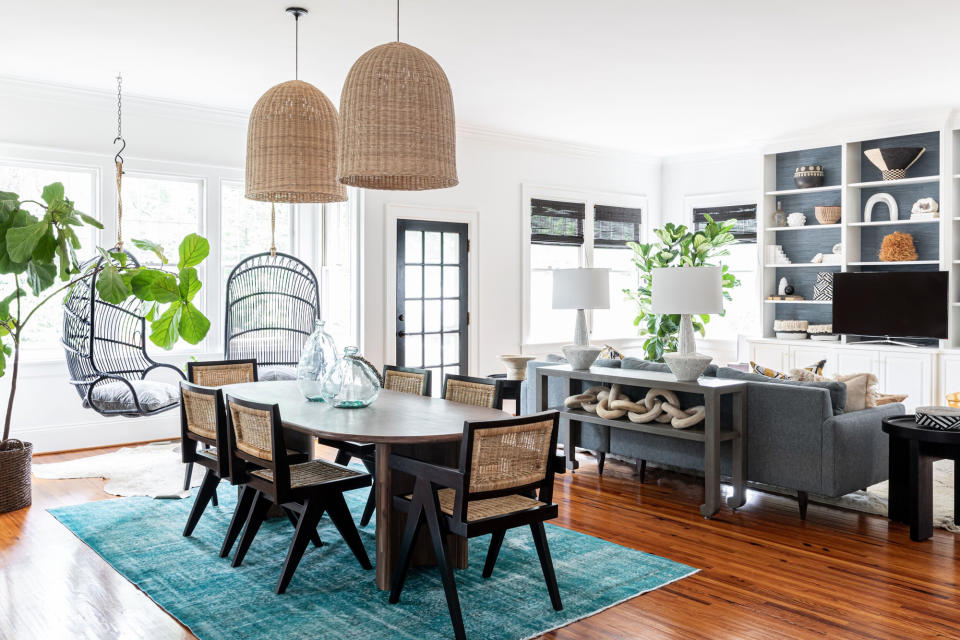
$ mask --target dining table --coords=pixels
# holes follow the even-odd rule
[[[441,399],[383,389],[371,405],[361,408],[337,408],[326,402],[308,401],[300,392],[296,381],[262,381],[223,386],[226,396],[254,402],[278,405],[288,447],[304,446],[313,455],[313,438],[375,444],[376,538],[375,565],[377,587],[388,591],[399,548],[405,520],[404,513],[393,509],[393,496],[411,493],[414,481],[412,477],[389,468],[389,456],[395,453],[446,466],[458,467],[461,441],[465,421],[499,420],[508,416],[501,410],[457,403]],[[453,565],[461,569],[467,566],[467,540],[451,534],[448,547]],[[422,528],[413,557],[414,564],[433,564],[435,560],[425,528]]]

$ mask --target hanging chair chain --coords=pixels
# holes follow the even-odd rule
[[[116,78],[117,82],[117,136],[113,143],[121,142],[121,147],[115,156],[117,200],[117,237],[116,246],[119,251],[123,251],[122,226],[122,187],[123,161],[122,152],[124,151],[126,144],[122,134],[122,75],[118,74]]]

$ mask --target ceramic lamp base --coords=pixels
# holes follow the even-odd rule
[[[602,349],[601,347],[591,346],[566,345],[561,348],[568,362],[573,370],[588,370],[598,357]]]
[[[526,380],[526,366],[528,362],[536,358],[533,356],[527,356],[511,354],[498,355],[498,359],[504,364],[506,371],[506,380]]]
[[[665,362],[676,377],[678,381],[696,381],[703,373],[712,360],[712,357],[697,353],[690,353],[686,354],[676,353],[666,353],[662,356]]]

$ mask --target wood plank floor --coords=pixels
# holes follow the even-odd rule
[[[602,478],[587,454],[579,471],[559,477],[556,495],[560,508],[560,525],[700,568],[702,572],[544,636],[552,639],[699,638],[960,638],[960,537],[937,529],[931,541],[911,543],[907,528],[878,517],[811,504],[807,522],[799,521],[794,500],[750,491],[748,505],[734,513],[724,508],[713,520],[704,520],[697,512],[703,489],[696,479],[671,472],[648,470],[646,484],[639,484],[631,466],[609,460]],[[0,639],[193,638],[192,634],[118,574],[44,510],[50,507],[106,498],[100,480],[34,480],[34,507],[0,516]],[[40,457],[43,463],[106,451],[93,451]]]

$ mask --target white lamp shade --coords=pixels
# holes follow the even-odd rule
[[[722,313],[723,309],[721,267],[668,267],[653,269],[652,274],[652,313],[657,314],[713,314]]]
[[[554,309],[609,309],[609,268],[578,268],[576,269],[559,269],[553,271],[553,292],[552,305]]]

